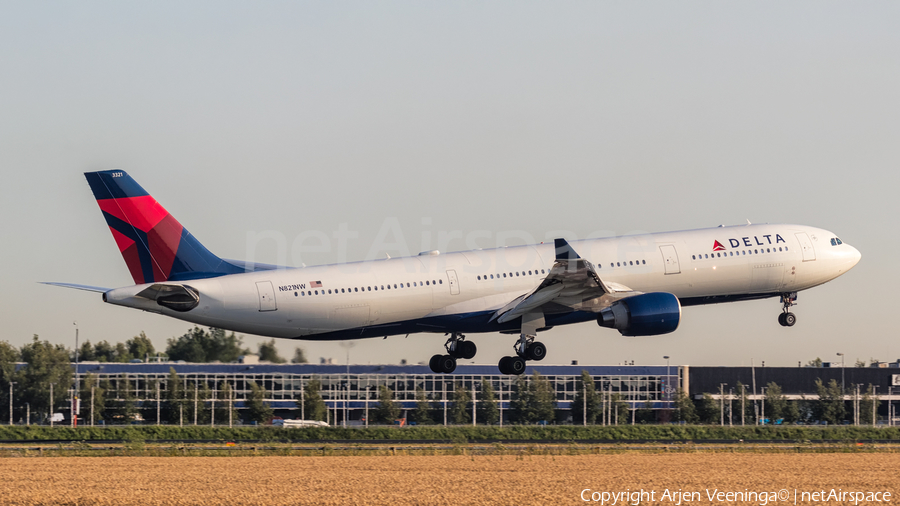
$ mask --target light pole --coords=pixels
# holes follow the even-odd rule
[[[872,408],[872,426],[876,428],[876,421],[877,413],[876,408],[878,400],[877,399],[877,391],[878,385],[873,385]]]
[[[50,414],[50,423],[51,429],[54,425],[53,414],[54,407],[53,406],[53,389],[54,383],[49,383],[50,389],[50,406],[49,410]]]
[[[368,427],[369,423],[369,392],[371,387],[372,386],[368,385],[365,388],[366,395],[365,404],[365,426]]]
[[[724,426],[724,389],[725,383],[720,383],[720,426]]]
[[[762,393],[761,402],[761,417],[763,421],[763,424],[766,424],[765,411],[765,407],[766,391],[767,387],[761,387],[761,395]]]
[[[10,382],[9,387],[10,387],[10,391],[9,396],[10,400],[9,413],[10,413],[9,418],[9,425],[13,425],[13,396],[14,392],[13,387],[16,383],[17,382]]]
[[[845,366],[844,357],[844,353],[838,352],[836,355],[841,357],[841,361],[842,383],[842,403],[844,398],[845,393],[844,389],[845,387],[845,383],[844,364]]]
[[[666,375],[665,388],[666,397],[669,402],[671,402],[670,381],[670,367],[669,363],[670,357],[666,355],[662,357],[666,360],[667,371]]]
[[[78,403],[80,383],[79,381],[78,358],[79,358],[78,353],[79,330],[76,322],[72,322],[75,327],[75,356],[74,354],[75,362],[75,389],[74,396],[73,411],[78,411]],[[74,415],[78,413],[73,413],[73,420],[78,419]],[[77,423],[77,421],[73,423]]]

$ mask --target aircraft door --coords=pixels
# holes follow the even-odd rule
[[[680,266],[676,250],[674,245],[668,244],[670,245],[661,245],[660,249],[663,259],[665,267],[665,274],[676,274],[680,273]]]
[[[277,310],[277,307],[272,283],[270,281],[256,282],[259,298],[259,311],[273,311]]]
[[[803,262],[812,261],[816,261],[816,256],[814,248],[812,243],[808,235],[804,232],[800,232],[795,234],[799,242],[802,252]]]
[[[447,270],[448,279],[449,283],[450,291],[451,295],[458,295],[460,292],[458,279],[457,274],[455,270]]]

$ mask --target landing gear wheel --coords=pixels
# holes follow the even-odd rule
[[[508,364],[511,357],[505,356],[500,359],[498,366],[501,374],[508,375],[512,373],[509,372],[509,368]]]
[[[785,313],[781,313],[778,317],[778,323],[782,326],[786,326],[784,316],[785,318]]]
[[[430,369],[435,373],[443,373],[439,363],[443,355],[435,355],[430,358],[429,365]]]
[[[520,357],[516,356],[517,357],[509,357],[510,359],[508,363],[508,374],[515,375],[520,375],[524,373],[526,368],[526,364],[525,360]]]
[[[432,371],[436,373],[452,373],[456,368],[456,359],[448,355],[435,355],[430,359],[429,366]]]
[[[788,327],[792,327],[796,322],[796,317],[793,313],[787,312],[789,313],[784,313],[783,316],[784,326]]]
[[[460,341],[459,344],[460,348],[459,352],[461,356],[459,358],[467,359],[471,359],[475,356],[477,351],[477,347],[475,343],[470,341]]]
[[[526,351],[526,356],[528,360],[533,360],[538,361],[543,360],[546,356],[547,351],[546,346],[542,343],[536,341],[527,346]]]

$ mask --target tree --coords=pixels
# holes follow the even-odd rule
[[[81,400],[81,417],[88,423],[90,423],[92,414],[94,423],[104,419],[106,404],[106,388],[100,384],[97,376],[91,373],[87,373],[81,382],[79,396]],[[93,414],[91,409],[93,404]]]
[[[517,387],[516,392],[511,401],[511,412],[513,417],[517,422],[525,424],[535,423],[539,421],[555,421],[555,409],[556,403],[555,392],[547,379],[535,370],[530,380],[523,376],[517,377],[516,382]]]
[[[799,407],[797,403],[789,401],[783,393],[781,387],[774,382],[771,382],[767,384],[765,400],[766,417],[773,421],[781,419],[787,423],[794,423],[800,418]]]
[[[857,359],[855,362],[855,363],[854,367],[859,368],[865,368],[866,366],[866,362],[863,360]]]
[[[308,363],[304,350],[300,347],[296,347],[295,350],[294,356],[291,361],[291,363],[296,364],[303,364]]]
[[[576,385],[577,390],[571,407],[572,415],[572,423],[576,425],[580,425],[585,423],[589,425],[595,424],[597,419],[601,412],[601,400],[598,395],[595,388],[594,380],[586,370],[581,371],[581,379]]]
[[[268,422],[272,419],[274,413],[273,409],[265,400],[267,392],[254,381],[249,381],[250,391],[245,403],[247,418],[250,421],[260,424]]]
[[[487,425],[493,425],[499,422],[499,410],[496,401],[496,397],[491,382],[486,379],[482,379],[481,388],[479,394],[477,410],[477,416],[480,423]]]
[[[698,411],[698,415],[701,423],[708,424],[720,423],[720,404],[708,393],[704,393]]]
[[[611,423],[617,424],[624,424],[629,423],[629,408],[627,404],[620,393],[616,393],[609,396],[612,404],[612,418]]]
[[[694,404],[686,392],[682,389],[678,388],[676,395],[675,407],[675,420],[690,424],[694,424],[699,421]]]
[[[9,418],[9,384],[16,381],[16,363],[19,359],[20,355],[19,351],[7,342],[0,342],[0,420],[4,420]]]
[[[131,382],[124,373],[116,380],[115,399],[113,402],[113,408],[103,411],[107,421],[129,424],[137,419],[139,411],[136,398],[131,387]]]
[[[873,409],[877,416],[877,411],[880,404],[880,401],[875,394],[874,386],[870,383],[865,393],[859,401],[859,418],[860,424],[874,424],[875,420],[873,420]]]
[[[286,363],[286,359],[285,359],[279,355],[274,338],[269,341],[264,341],[258,345],[258,353],[260,360],[278,364]]]
[[[827,387],[821,380],[817,378],[815,383],[818,396],[818,401],[813,409],[817,420],[826,421],[831,424],[837,424],[843,422],[846,416],[846,412],[841,385],[834,379],[830,380]]]
[[[166,381],[165,399],[162,416],[165,421],[172,424],[177,424],[186,421],[192,421],[192,418],[186,417],[189,414],[185,397],[185,392],[181,381],[174,368],[170,367],[169,375]]]
[[[298,397],[295,401],[298,408],[302,408],[304,418],[307,420],[326,421],[327,417],[327,407],[321,396],[321,383],[318,379],[314,378],[305,385],[303,390],[304,394],[302,400]]]
[[[150,356],[155,356],[156,354],[155,348],[150,340],[143,331],[139,335],[132,338],[125,342],[125,347],[130,358],[131,359],[138,359],[145,360]]]
[[[127,347],[122,343],[116,343],[114,353],[116,362],[124,363],[128,362],[134,358],[129,352]]]
[[[469,389],[464,387],[461,382],[456,382],[450,407],[450,424],[461,425],[471,423],[471,393]]]
[[[201,363],[214,362],[233,362],[243,355],[249,354],[249,350],[242,347],[242,339],[232,332],[227,335],[223,329],[212,328],[208,331],[196,326],[180,337],[167,339],[166,354],[170,360],[183,360],[187,362]]]
[[[213,394],[211,389],[206,381],[200,383],[199,388],[195,388],[196,404],[197,410],[196,417],[198,425],[205,425],[210,423],[212,414],[212,406]],[[194,420],[194,411],[193,413],[195,402],[190,404],[191,410],[191,419]]]
[[[374,418],[377,423],[383,423],[392,424],[400,415],[401,409],[393,399],[393,392],[385,385],[378,386],[379,396],[379,402],[374,411]]]
[[[83,362],[96,361],[97,359],[94,347],[88,339],[81,344],[79,348],[78,359]]]
[[[215,410],[215,423],[220,425],[232,423],[239,421],[239,415],[235,407],[234,394],[233,388],[229,382],[224,381],[219,384],[216,397]]]
[[[416,407],[410,414],[411,421],[415,422],[418,425],[432,423],[430,405],[422,387],[416,387]]]
[[[806,367],[819,368],[823,367],[823,362],[820,357],[815,358],[817,359],[811,360],[806,364]]]
[[[39,341],[38,335],[34,335],[32,342],[23,346],[20,352],[21,359],[27,364],[16,375],[16,380],[19,384],[16,389],[21,403],[29,403],[32,411],[42,414],[51,414],[51,409],[64,405],[68,397],[68,390],[72,387],[74,378],[74,371],[69,358],[69,352],[61,345],[53,345],[46,341]],[[52,406],[49,396],[51,383],[54,384]]]
[[[756,417],[755,412],[754,402],[749,399],[747,387],[739,381],[736,386],[737,398],[734,402],[742,404],[735,407],[740,413],[741,405],[743,405],[744,412],[742,413],[743,417],[740,421],[744,424],[755,424]]]
[[[93,354],[96,360],[102,362],[116,362],[116,352],[114,347],[106,340],[99,342],[95,345]]]
[[[157,419],[157,412],[159,407],[159,417],[161,422],[163,417],[162,408],[163,407],[162,398],[163,394],[160,382],[156,379],[146,379],[145,397],[143,401],[138,401],[140,412],[142,419],[150,423],[156,423]]]

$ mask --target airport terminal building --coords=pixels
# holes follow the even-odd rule
[[[471,392],[477,404],[483,379],[490,382],[504,423],[509,423],[509,410],[517,388],[517,377],[499,374],[495,365],[460,365],[454,374],[435,374],[425,365],[348,365],[241,363],[79,363],[77,369],[80,382],[89,374],[110,383],[107,400],[117,400],[125,389],[122,382],[127,381],[131,393],[146,407],[164,399],[171,369],[175,371],[188,398],[205,384],[215,397],[226,382],[234,391],[234,407],[239,411],[243,409],[252,381],[264,388],[268,402],[278,417],[304,419],[303,408],[295,401],[302,400],[304,386],[314,379],[321,383],[321,395],[328,408],[329,423],[356,425],[364,424],[369,410],[378,406],[378,386],[387,386],[402,409],[402,417],[415,408],[417,387],[423,390],[433,409],[448,413],[457,383]],[[879,412],[895,414],[895,401],[900,400],[900,364],[895,363],[876,368],[806,367],[722,367],[675,365],[627,366],[536,365],[528,368],[526,378],[536,371],[548,380],[556,394],[558,423],[572,422],[571,412],[583,370],[593,377],[597,392],[618,396],[631,410],[651,409],[657,420],[666,421],[664,413],[674,409],[677,388],[683,388],[694,400],[709,394],[715,399],[734,400],[737,384],[745,385],[750,400],[760,400],[764,395],[766,385],[773,381],[779,385],[788,399],[809,398],[816,395],[816,379],[826,383],[833,380],[844,385],[848,401],[852,401],[857,385],[864,391],[871,383],[882,403]]]
[[[378,386],[386,385],[403,411],[402,417],[416,406],[416,389],[422,388],[433,408],[448,412],[457,383],[475,394],[477,403],[483,379],[491,383],[498,407],[505,422],[509,420],[507,412],[517,387],[517,376],[500,375],[495,365],[460,365],[453,374],[434,374],[427,365],[346,365],[242,363],[222,364],[164,363],[79,363],[77,370],[81,382],[89,374],[109,383],[111,388],[107,395],[108,400],[120,399],[119,394],[125,391],[123,381],[129,382],[129,392],[146,406],[166,398],[166,383],[170,377],[170,368],[175,370],[188,398],[206,384],[215,397],[224,384],[228,383],[234,391],[234,406],[239,411],[243,409],[252,381],[265,388],[267,401],[279,417],[302,419],[305,414],[295,400],[302,399],[304,387],[314,379],[321,383],[321,395],[328,408],[330,423],[358,425],[365,423],[367,411],[378,405]],[[630,407],[657,410],[668,410],[672,407],[679,378],[679,366],[570,366],[548,365],[529,367],[525,373],[529,378],[535,370],[548,380],[556,393],[558,422],[563,423],[569,419],[582,371],[587,371],[594,378],[596,390],[619,395]]]

